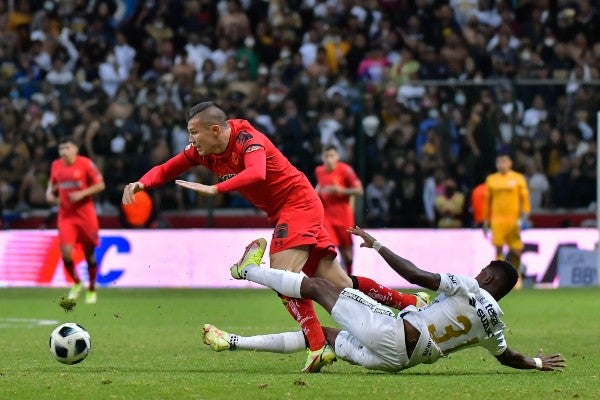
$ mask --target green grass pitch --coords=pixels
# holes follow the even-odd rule
[[[560,352],[567,358],[568,367],[563,373],[543,373],[535,371],[521,371],[502,366],[483,349],[467,349],[431,365],[424,365],[396,374],[374,372],[339,361],[319,374],[304,374],[299,372],[305,360],[305,353],[285,355],[236,351],[216,353],[201,343],[201,325],[210,322],[221,328],[245,335],[298,329],[271,290],[130,289],[100,289],[98,305],[79,304],[68,314],[58,306],[60,296],[67,294],[65,289],[0,289],[0,399],[307,399],[538,399],[600,399],[600,288],[545,290],[527,289],[509,294],[500,304],[505,311],[506,335],[510,346],[531,355],[542,349],[546,352]],[[89,330],[92,340],[92,350],[86,361],[74,366],[62,365],[53,359],[48,348],[49,333],[60,322],[77,322]],[[316,306],[324,324],[333,323],[329,316]]]

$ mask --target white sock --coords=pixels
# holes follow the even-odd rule
[[[306,349],[305,339],[303,334],[300,330],[296,332],[288,332],[273,334],[260,335],[245,337],[230,333],[229,339],[231,346],[231,350],[242,350],[259,351],[279,353],[291,353],[301,351]]]
[[[245,279],[246,279],[270,288],[281,294],[291,297],[297,298],[301,298],[300,292],[300,288],[303,278],[303,274],[296,273],[288,271],[262,267],[254,265],[250,265],[245,268]]]

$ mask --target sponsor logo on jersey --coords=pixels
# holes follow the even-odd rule
[[[67,189],[80,188],[81,186],[81,182],[79,181],[65,181],[63,182],[59,182],[58,187],[61,189]]]
[[[454,275],[452,274],[447,274],[447,275],[453,284],[456,285],[458,284],[456,279]]]
[[[432,340],[429,340],[427,344],[427,345],[422,353],[422,356],[429,356],[431,355],[432,343],[433,343]]]
[[[499,319],[496,311],[491,303],[485,306],[487,312],[490,318],[490,320],[493,326],[495,326],[499,323]]]
[[[485,331],[488,337],[492,337],[492,332],[489,321],[486,314],[482,309],[478,309],[477,312],[478,317],[479,317]]]
[[[239,144],[243,145],[251,139],[254,137],[249,133],[246,131],[240,131],[237,137],[236,138],[236,142],[241,143]]]
[[[475,307],[476,307],[476,301],[474,297],[470,297],[469,302],[470,306]]]
[[[345,290],[341,294],[348,298],[366,306],[373,312],[379,314],[395,317],[395,314],[389,309],[379,306],[379,304],[371,301],[369,301],[359,294]]]
[[[223,175],[217,176],[217,178],[218,182],[222,182],[227,180],[230,179],[236,175],[237,174],[225,174],[227,175]]]

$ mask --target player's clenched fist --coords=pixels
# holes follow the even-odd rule
[[[141,191],[144,189],[144,185],[140,182],[138,181],[136,182],[130,183],[126,185],[123,192],[122,201],[123,204],[126,205],[132,204],[135,201],[134,194]]]

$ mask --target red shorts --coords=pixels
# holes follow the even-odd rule
[[[277,219],[270,246],[270,252],[271,254],[292,248],[308,245],[310,249],[309,257],[302,271],[309,277],[315,274],[319,263],[322,258],[328,255],[337,256],[335,246],[323,225],[323,208],[319,199],[315,197],[317,201],[308,201],[303,203],[285,207],[279,214]]]
[[[347,247],[352,247],[353,243],[351,235],[348,231],[348,228],[352,227],[354,224],[351,222],[347,224],[339,225],[341,224],[331,224],[332,221],[327,220],[327,217],[324,224],[334,244],[338,247],[342,248]]]
[[[58,220],[58,227],[60,242],[61,245],[70,245],[74,246],[78,243],[82,245],[83,248],[97,247],[99,243],[99,228],[97,219],[91,219],[85,222],[77,219],[66,218]]]

